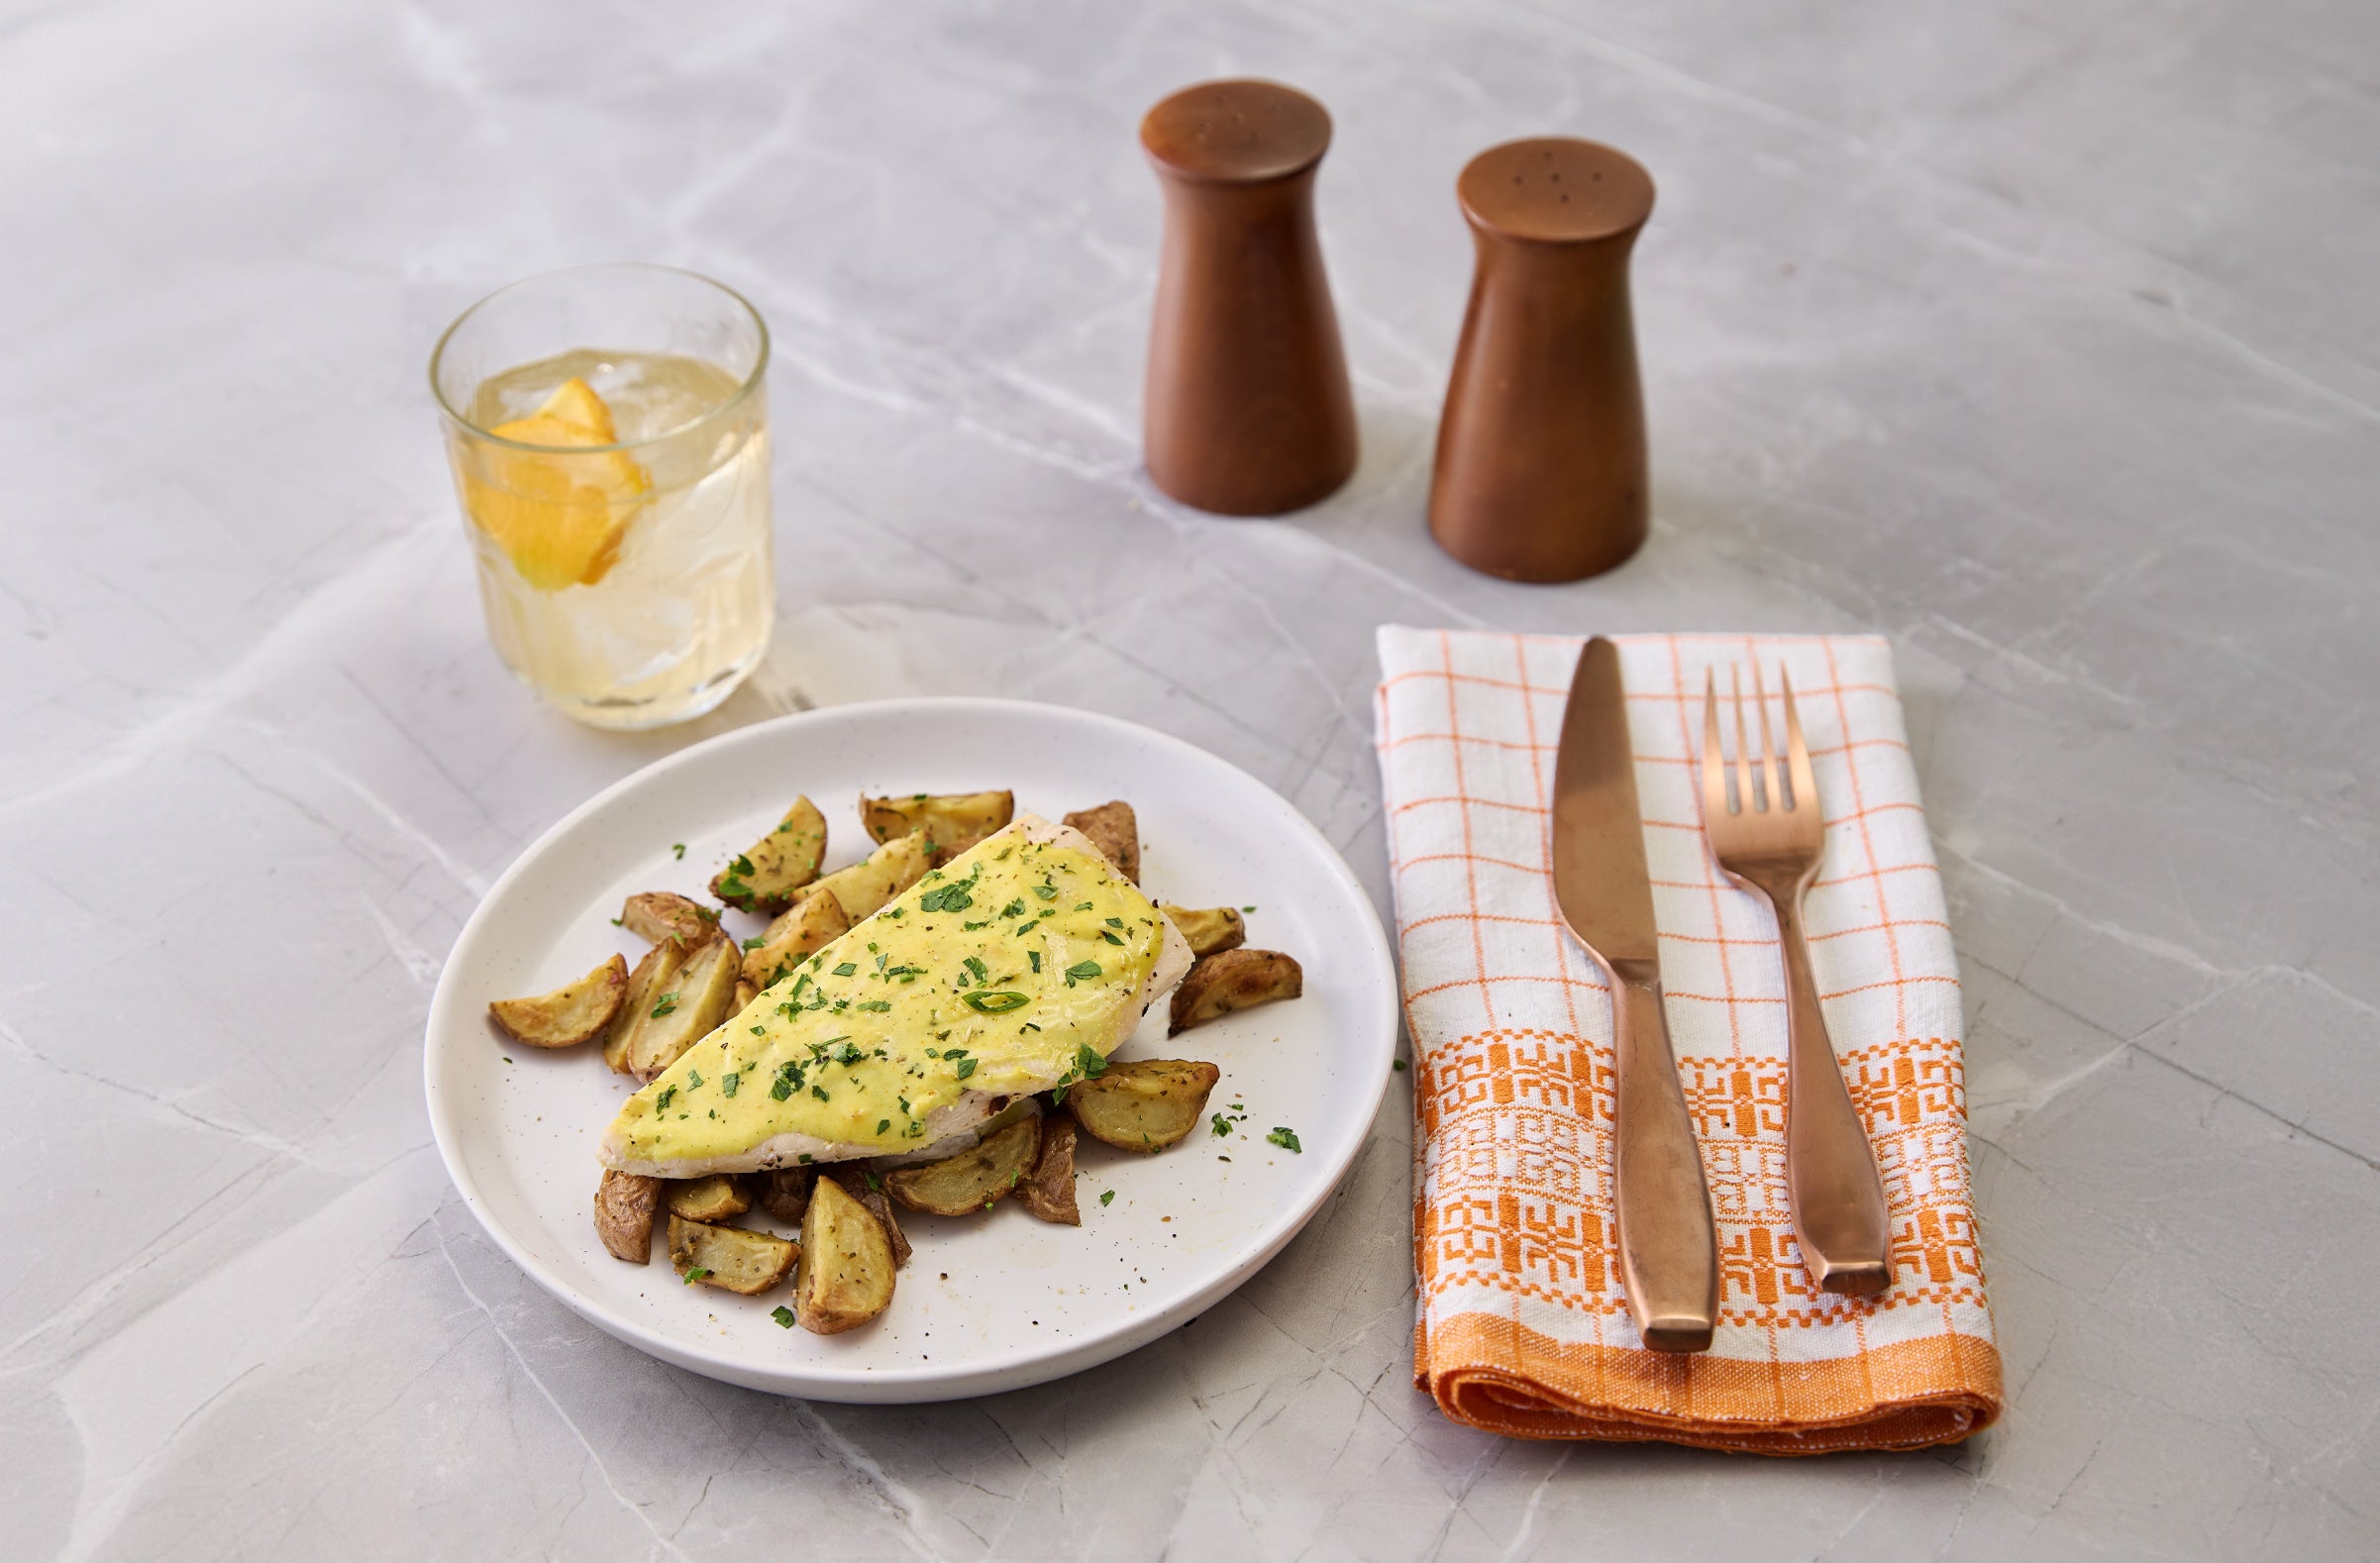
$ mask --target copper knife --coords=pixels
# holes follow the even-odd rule
[[[1654,913],[1618,653],[1613,642],[1600,636],[1588,642],[1577,665],[1559,742],[1551,831],[1554,887],[1562,915],[1609,980],[1617,1060],[1614,1193],[1622,1275],[1629,1305],[1646,1347],[1667,1352],[1700,1352],[1710,1345],[1718,1304],[1716,1240],[1709,1197],[1664,1015]]]

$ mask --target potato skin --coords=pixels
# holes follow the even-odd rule
[[[694,1221],[673,1213],[668,1222],[668,1244],[673,1267],[686,1280],[747,1296],[759,1296],[779,1285],[798,1263],[798,1245],[769,1233]],[[697,1268],[708,1274],[691,1275]]]
[[[526,998],[494,1000],[489,1005],[490,1018],[507,1036],[526,1045],[549,1049],[577,1046],[607,1032],[620,1010],[628,988],[628,969],[624,958],[616,953],[607,962],[570,984],[547,993]]]
[[[1151,1154],[1179,1142],[1197,1126],[1220,1072],[1212,1063],[1176,1060],[1151,1060],[1109,1064],[1101,1076],[1070,1086],[1065,1104],[1085,1133],[1118,1149]]]
[[[1184,935],[1195,957],[1202,957],[1238,947],[1245,942],[1246,930],[1243,915],[1233,907],[1189,908],[1166,904],[1160,907]]]
[[[803,1220],[810,1198],[813,1170],[804,1166],[776,1169],[756,1175],[758,1204],[765,1213],[788,1224],[798,1226]]]
[[[665,1180],[606,1169],[594,1199],[594,1224],[607,1251],[620,1260],[637,1265],[649,1264],[654,1221]]]
[[[1043,1221],[1074,1226],[1082,1224],[1076,1198],[1074,1157],[1078,1126],[1073,1117],[1061,1114],[1044,1119],[1039,1154],[1030,1175],[1016,1187],[1016,1198],[1027,1211]]]
[[[877,1174],[878,1187],[870,1187],[868,1179],[872,1170],[864,1163],[845,1163],[837,1166],[832,1174],[833,1179],[878,1220],[884,1230],[892,1255],[895,1270],[906,1267],[913,1251],[882,1185],[882,1174]]]
[[[896,1270],[887,1234],[875,1216],[832,1178],[816,1179],[805,1215],[795,1278],[795,1316],[803,1328],[819,1334],[839,1333],[867,1323],[882,1313],[892,1301]]]
[[[742,954],[742,981],[754,989],[756,994],[791,973],[794,965],[848,930],[851,922],[834,890],[821,887],[808,894],[770,924],[760,945]]]
[[[1171,1007],[1170,1036],[1231,1012],[1267,1002],[1299,997],[1302,990],[1302,970],[1294,959],[1280,952],[1237,947],[1198,959],[1174,992]]]
[[[629,896],[624,904],[620,922],[628,931],[657,945],[674,941],[689,950],[725,935],[719,926],[717,912],[675,892],[646,892]]]
[[[780,913],[793,903],[794,892],[816,880],[827,845],[827,824],[822,814],[806,795],[798,797],[775,829],[717,875],[709,885],[712,894],[727,904],[766,916]]]
[[[1014,810],[1013,791],[1001,790],[962,794],[912,794],[878,797],[863,795],[858,802],[863,825],[874,841],[887,841],[914,831],[925,831],[932,848],[931,866],[940,867],[1012,821]]]
[[[983,1211],[1017,1187],[1034,1166],[1042,1137],[1039,1116],[1021,1118],[964,1151],[935,1162],[897,1168],[882,1176],[887,1192],[904,1206],[938,1215],[957,1216]]]
[[[745,1213],[752,1207],[753,1198],[741,1179],[733,1175],[713,1175],[697,1179],[669,1181],[665,1196],[671,1213],[691,1221],[716,1224]]]
[[[1088,809],[1068,813],[1062,822],[1086,835],[1128,881],[1138,884],[1140,868],[1140,849],[1135,812],[1129,803],[1119,799]]]

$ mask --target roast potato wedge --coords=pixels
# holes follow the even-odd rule
[[[1208,1095],[1221,1074],[1216,1066],[1206,1062],[1157,1060],[1109,1063],[1101,1076],[1072,1084],[1064,1103],[1085,1132],[1115,1148],[1151,1154],[1179,1142],[1199,1124]]]
[[[1043,1120],[1039,1153],[1030,1174],[1016,1188],[1016,1197],[1025,1209],[1037,1218],[1057,1224],[1081,1225],[1081,1218],[1076,1199],[1074,1155],[1078,1128],[1074,1119],[1062,1114]]]
[[[780,1168],[755,1175],[757,1198],[761,1209],[772,1217],[791,1225],[799,1225],[803,1220],[809,1198],[813,1172],[810,1168]]]
[[[649,1004],[627,1016],[631,1032],[625,1048],[628,1070],[649,1083],[728,1017],[741,965],[734,945],[724,939],[703,945],[686,957],[672,983]]]
[[[888,1236],[879,1219],[832,1178],[815,1179],[804,1217],[794,1281],[796,1319],[805,1328],[820,1334],[838,1333],[866,1323],[882,1313],[892,1300],[896,1272]]]
[[[743,1180],[733,1175],[713,1175],[697,1179],[669,1181],[665,1196],[669,1208],[673,1214],[690,1221],[713,1223],[724,1222],[749,1210],[754,1200]]]
[[[668,1221],[668,1240],[671,1263],[683,1279],[747,1296],[758,1296],[778,1286],[795,1268],[800,1250],[794,1242],[764,1232],[689,1220],[673,1213]]]
[[[1140,870],[1140,853],[1136,816],[1130,804],[1121,800],[1113,800],[1093,808],[1064,815],[1064,823],[1086,835],[1126,879],[1137,884]]]
[[[507,1036],[525,1045],[543,1048],[563,1048],[582,1044],[606,1032],[621,1009],[628,986],[628,968],[624,958],[616,953],[606,963],[565,987],[534,997],[494,1000],[489,1005],[490,1017]]]
[[[797,901],[825,892],[833,892],[848,918],[855,922],[870,916],[914,885],[930,865],[931,849],[923,832],[913,832],[879,846],[868,858],[826,876],[795,894]]]
[[[739,1012],[750,1004],[758,995],[761,990],[739,976],[730,1007],[730,1014]]]
[[[1034,1167],[1041,1141],[1041,1125],[1038,1116],[1024,1116],[965,1151],[939,1161],[897,1168],[882,1176],[887,1191],[902,1206],[939,1215],[956,1216],[985,1209],[1015,1188]]]
[[[1177,1034],[1227,1013],[1276,1000],[1295,998],[1302,992],[1302,971],[1296,960],[1280,952],[1236,947],[1197,960],[1172,995],[1170,1034]]]
[[[628,896],[619,922],[630,932],[657,945],[674,941],[690,950],[715,938],[724,938],[716,911],[675,892],[647,892]]]
[[[742,979],[759,992],[792,972],[793,966],[849,929],[850,921],[839,897],[833,890],[819,889],[809,894],[771,923],[760,945],[743,953]]]
[[[630,974],[624,999],[604,1043],[603,1056],[607,1065],[617,1073],[634,1073],[630,1060],[630,1048],[640,1028],[640,1018],[649,1014],[664,992],[671,990],[687,956],[687,947],[672,939],[654,944]]]
[[[771,834],[739,856],[710,883],[711,893],[726,904],[764,915],[776,915],[792,904],[794,891],[816,880],[827,843],[827,827],[823,815],[805,795],[797,798]]]
[[[882,1175],[874,1173],[864,1164],[843,1163],[831,1175],[849,1195],[875,1215],[885,1231],[896,1271],[906,1266],[913,1251],[882,1185]]]
[[[1184,935],[1195,957],[1202,957],[1242,946],[1247,935],[1242,913],[1233,907],[1190,908],[1161,903],[1161,909]]]
[[[594,1202],[594,1223],[605,1248],[616,1258],[637,1265],[649,1264],[654,1220],[665,1180],[612,1170],[604,1171]]]
[[[883,842],[920,830],[928,837],[934,867],[941,866],[1010,822],[1014,812],[1013,792],[1001,790],[962,794],[917,794],[883,797],[862,796],[858,802],[863,825],[873,840]]]

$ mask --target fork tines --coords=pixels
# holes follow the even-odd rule
[[[1735,736],[1732,787],[1725,756],[1714,668],[1707,672],[1705,727],[1701,768],[1706,817],[1765,813],[1794,814],[1815,799],[1808,749],[1786,670],[1778,667],[1787,743],[1785,754],[1778,754],[1759,664],[1752,669],[1753,700],[1758,712],[1761,745],[1756,752],[1751,745],[1745,716],[1741,667],[1729,665]]]

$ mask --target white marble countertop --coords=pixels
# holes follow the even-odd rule
[[[19,1558],[515,1558],[2354,1557],[2380,1546],[2379,829],[2380,629],[2380,29],[2367,7],[1963,5],[1525,4],[571,6],[113,2],[10,5],[0,23],[0,1024],[13,1261],[0,1269],[0,1454]],[[2012,1404],[2000,1427],[1956,1450],[1781,1463],[1664,1448],[1506,1443],[1447,1424],[1408,1383],[1407,1106],[1395,1092],[1344,1199],[1227,1305],[1090,1381],[937,1407],[846,1408],[748,1394],[647,1361],[540,1294],[480,1236],[432,1151],[420,1090],[421,1015],[441,958],[485,885],[546,825],[602,783],[702,735],[791,708],[906,692],[996,692],[1081,704],[1172,729],[1254,771],[1308,811],[1386,903],[1369,705],[1381,620],[1552,629],[1878,629],[1898,647],[1966,978],[1974,1156]],[[485,647],[422,370],[437,330],[492,285],[561,264],[624,257],[687,263],[748,291],[773,322],[782,622],[766,669],[712,719],[645,739],[598,736],[541,712]],[[1662,185],[1635,266],[1657,483],[1652,544],[1615,575],[1559,589],[1500,585],[1453,567],[1420,528],[1434,422],[1470,264],[1451,182],[1481,146],[1540,131],[1595,135],[1639,154]],[[1140,369],[1159,214],[1133,126],[1170,87],[1233,71],[1302,83],[1337,115],[1321,219],[1363,415],[1363,466],[1342,494],[1285,523],[1210,521],[1160,502],[1136,466]]]

